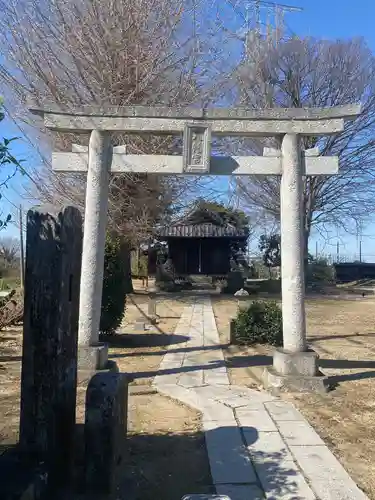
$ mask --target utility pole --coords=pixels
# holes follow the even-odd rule
[[[247,23],[249,23],[249,18],[248,11],[252,8],[254,14],[253,15],[255,23],[255,30],[259,36],[261,33],[260,25],[262,24],[261,19],[261,10],[265,10],[268,14],[267,16],[266,29],[272,24],[271,18],[273,18],[273,22],[277,37],[281,36],[284,25],[284,17],[286,13],[297,12],[301,12],[304,10],[297,6],[293,6],[265,0],[248,0],[246,3],[247,19]]]
[[[272,46],[277,47],[284,33],[284,18],[286,13],[303,11],[302,8],[265,0],[248,0],[244,2],[240,2],[235,0],[227,0],[230,5],[238,16],[242,19],[244,24],[236,33],[236,37],[244,43],[244,58],[250,75],[255,76],[259,63],[268,57],[268,51]],[[263,85],[269,85],[264,82]]]
[[[359,225],[357,232],[357,238],[359,245],[359,261],[362,262],[362,232],[363,234],[362,226],[362,222],[360,222]]]
[[[19,210],[19,216],[20,238],[20,274],[21,288],[23,291],[24,287],[25,265],[24,256],[24,249],[23,228],[23,214],[22,205],[20,205]]]
[[[245,30],[245,36],[242,38],[245,43],[245,53],[254,50],[254,41],[258,43],[261,37],[269,38],[272,32],[270,29],[274,31],[276,38],[276,44],[283,34],[284,24],[284,18],[286,13],[297,12],[303,12],[302,8],[295,6],[287,5],[276,2],[264,0],[248,0],[244,2],[234,1],[228,2],[237,14],[244,20],[245,24],[244,29],[242,29],[242,34]],[[255,40],[248,37],[252,28],[255,32]],[[262,22],[261,12],[266,12],[266,22]],[[262,33],[262,24],[266,28]],[[249,45],[250,40],[253,43]]]

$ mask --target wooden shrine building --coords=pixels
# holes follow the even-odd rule
[[[226,274],[230,271],[232,259],[239,249],[245,249],[248,236],[246,230],[225,222],[214,212],[200,208],[196,208],[186,216],[167,227],[160,228],[157,232],[157,240],[166,242],[168,247],[168,256],[172,261],[177,276],[196,275],[221,276]]]

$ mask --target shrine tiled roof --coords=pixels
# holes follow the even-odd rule
[[[178,224],[162,227],[157,232],[157,237],[172,237],[193,238],[216,237],[222,237],[245,238],[247,235],[243,229],[239,229],[229,224],[223,226],[210,223],[203,223],[199,224]]]

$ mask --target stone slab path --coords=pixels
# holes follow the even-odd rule
[[[366,496],[357,486],[311,426],[291,403],[284,402],[268,394],[247,388],[230,385],[211,303],[209,297],[199,296],[194,304],[185,307],[175,331],[175,336],[186,336],[188,340],[181,344],[172,343],[160,366],[159,373],[153,382],[158,391],[202,412],[202,420],[213,483],[218,495],[226,495],[232,500],[258,500],[262,499],[285,500],[366,500]]]

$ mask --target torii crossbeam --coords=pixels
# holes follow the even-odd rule
[[[183,157],[172,155],[129,155],[117,152],[114,147],[110,171],[114,173],[142,173],[164,175],[196,175],[202,172],[189,168],[184,171]],[[281,154],[275,150],[272,156],[266,150],[263,156],[211,156],[209,167],[205,173],[212,175],[235,175],[239,176],[248,175],[282,175],[282,163]],[[302,152],[301,158],[302,175],[332,175],[338,173],[338,157],[319,157],[319,151],[316,148]],[[52,167],[55,172],[88,172],[88,147],[86,152],[78,152],[75,147],[75,152],[56,152],[52,154]]]

